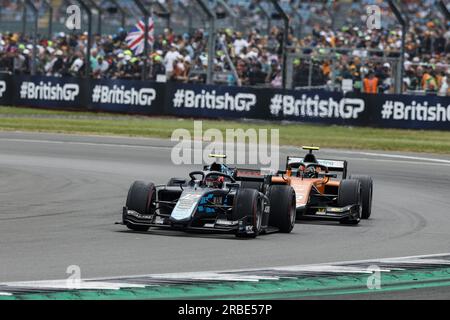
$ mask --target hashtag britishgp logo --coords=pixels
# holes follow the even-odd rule
[[[273,116],[294,116],[299,117],[322,118],[351,119],[358,119],[360,115],[365,111],[365,101],[361,99],[351,98],[344,98],[338,101],[332,98],[326,99],[322,99],[317,95],[310,97],[305,94],[304,93],[300,99],[297,99],[291,95],[276,94],[271,98],[270,111]]]
[[[174,96],[173,103],[173,104],[175,108],[179,108],[183,106],[184,100],[184,94],[185,96],[184,90],[177,90]]]
[[[94,87],[92,96],[92,100],[94,103],[98,103],[99,102],[101,98],[102,86],[97,85],[97,86]]]
[[[214,90],[211,91],[203,90],[198,94],[193,90],[178,89],[175,93],[172,101],[175,108],[196,108],[218,110],[227,110],[241,112],[248,112],[256,105],[257,99],[256,94],[242,93],[238,93],[234,95],[227,92],[223,94],[219,94]]]
[[[21,99],[32,100],[62,101],[75,101],[79,94],[80,89],[78,84],[66,84],[62,85],[58,84],[53,84],[50,82],[46,83],[42,81],[37,84],[30,82],[24,81],[20,86],[20,95]]]
[[[272,115],[278,116],[282,110],[283,108],[283,95],[279,94],[276,94],[271,100],[270,110]]]
[[[444,106],[439,103],[435,105],[431,105],[426,101],[422,103],[413,100],[409,105],[401,101],[397,101],[387,100],[383,105],[381,109],[381,117],[383,120],[406,121],[436,122],[450,122],[450,105]]]
[[[151,106],[153,102],[156,98],[156,90],[152,88],[148,88],[134,89],[136,88],[127,89],[123,86],[119,86],[115,85],[111,88],[109,86],[101,85],[97,85],[93,88],[92,95],[92,99],[93,103],[110,104],[130,105],[141,106]]]
[[[4,93],[5,92],[7,87],[6,85],[6,81],[0,81],[0,98],[2,98]]]
[[[382,117],[382,119],[387,120],[388,120],[392,117],[393,111],[394,102],[392,101],[385,101],[387,102],[383,105],[381,113]]]

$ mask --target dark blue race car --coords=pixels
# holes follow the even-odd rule
[[[123,209],[122,224],[135,231],[146,231],[153,227],[190,231],[202,231],[232,233],[239,237],[249,237],[253,238],[261,234],[276,232],[290,233],[295,225],[296,214],[295,205],[295,193],[292,187],[285,185],[275,185],[262,190],[243,187],[244,183],[256,183],[264,185],[262,180],[272,178],[268,176],[242,177],[236,179],[236,170],[221,166],[220,171],[210,171],[219,167],[212,166],[207,170],[190,172],[189,179],[172,178],[167,185],[157,185],[140,181],[134,182],[129,190],[126,205]]]

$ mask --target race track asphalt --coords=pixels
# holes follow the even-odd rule
[[[366,152],[348,152],[336,150],[324,150],[319,153],[322,158],[348,159],[350,172],[371,175],[375,182],[373,217],[356,227],[348,227],[333,223],[306,222],[297,224],[292,234],[272,234],[252,240],[239,240],[231,235],[199,235],[157,230],[146,233],[133,233],[114,223],[119,220],[129,186],[135,179],[165,183],[172,176],[184,176],[199,166],[173,166],[170,160],[171,142],[161,140],[130,138],[101,137],[10,132],[0,134],[0,282],[67,278],[66,270],[69,265],[80,265],[82,278],[105,277],[158,273],[254,268],[431,254],[450,252],[450,157],[444,156]],[[303,154],[292,148],[282,148],[282,159],[288,153]]]

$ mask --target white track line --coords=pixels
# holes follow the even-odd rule
[[[420,165],[426,162],[429,164],[450,166],[450,160],[426,157],[412,156],[369,152],[355,151],[331,150],[323,149],[326,153],[335,154],[359,155],[363,156],[391,158],[397,160],[366,158],[351,158],[351,160],[397,163],[413,164]],[[170,146],[162,146],[140,145],[127,144],[107,143],[86,142],[78,141],[66,141],[44,140],[29,139],[9,138],[0,138],[0,141],[33,143],[54,144],[68,144],[75,145],[96,146],[113,147],[137,149],[168,149],[173,148]],[[414,160],[412,161],[401,161],[403,160]]]
[[[118,289],[128,287],[143,287],[139,284],[119,283],[113,281],[117,280],[130,279],[145,277],[156,279],[160,278],[169,279],[178,279],[207,280],[209,279],[229,281],[247,281],[251,282],[261,280],[271,279],[276,280],[277,277],[271,276],[260,276],[241,274],[236,274],[240,272],[255,272],[265,270],[326,272],[345,273],[372,273],[367,269],[347,265],[351,264],[370,263],[374,264],[379,263],[411,263],[418,264],[422,263],[437,264],[450,264],[450,260],[443,260],[437,259],[441,256],[449,256],[450,253],[443,253],[439,254],[425,255],[404,257],[384,258],[339,262],[335,262],[316,264],[292,266],[283,266],[248,269],[238,269],[214,271],[195,272],[137,275],[83,279],[80,284],[82,289]],[[16,286],[34,288],[67,288],[67,280],[54,280],[42,281],[38,281],[8,282],[0,284],[7,286]],[[388,272],[387,268],[379,271]],[[98,281],[94,284],[90,281]]]
[[[331,153],[342,154],[352,154],[368,156],[377,157],[381,157],[398,159],[409,160],[423,161],[430,162],[436,162],[441,163],[450,164],[450,160],[434,158],[424,157],[414,156],[410,156],[394,154],[378,153],[372,152],[352,151],[330,150],[327,152]]]
[[[15,142],[35,143],[52,144],[64,144],[79,145],[94,146],[117,147],[126,148],[147,149],[170,149],[172,146],[150,146],[127,144],[105,143],[86,142],[68,141],[41,140],[27,139],[4,138],[0,138],[0,141]]]

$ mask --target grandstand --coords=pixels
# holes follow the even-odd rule
[[[21,74],[82,77],[87,76],[97,79],[140,79],[144,77],[151,80],[164,79],[168,81],[279,88],[283,86],[288,88],[367,92],[366,84],[372,73],[377,80],[376,93],[397,93],[449,95],[450,53],[450,24],[444,2],[436,0],[419,1],[411,0],[394,1],[407,22],[405,39],[402,43],[402,28],[388,1],[367,0],[359,1],[265,1],[223,0],[205,1],[216,14],[213,24],[196,0],[141,1],[151,10],[155,26],[155,41],[149,49],[148,60],[141,54],[136,54],[128,48],[125,40],[128,32],[143,14],[134,0],[84,0],[92,10],[92,29],[90,51],[87,56],[88,25],[87,16],[84,11],[81,30],[69,31],[65,26],[67,5],[79,3],[74,0],[48,0],[53,14],[43,0],[33,1],[39,10],[38,30],[35,34],[33,11],[20,0],[0,0],[0,71]],[[362,19],[367,5],[378,5],[382,11],[381,30],[368,29]],[[273,3],[278,3],[289,19],[290,27],[286,30],[282,16]],[[33,67],[33,44],[35,35],[37,43],[35,71]],[[213,48],[207,43],[214,29]],[[214,58],[212,67],[207,59],[210,55]],[[214,75],[209,80],[207,72]]]

